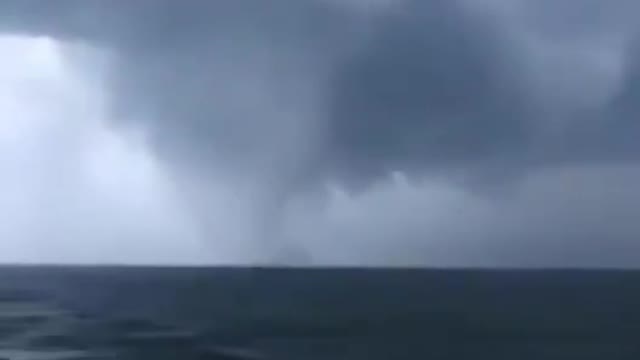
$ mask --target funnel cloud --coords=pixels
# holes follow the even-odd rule
[[[145,151],[156,160],[180,205],[166,205],[168,210],[192,221],[203,243],[227,244],[210,249],[228,262],[366,265],[505,266],[637,266],[640,232],[632,215],[640,211],[640,193],[634,185],[640,178],[640,123],[635,120],[640,86],[640,39],[634,15],[640,8],[636,1],[502,0],[344,0],[225,0],[151,1],[61,0],[54,3],[31,0],[0,0],[0,31],[8,36],[43,37],[69,45],[65,55],[79,68],[100,73],[102,108],[107,126],[118,134],[143,133]],[[88,57],[74,50],[80,46],[95,49]]]

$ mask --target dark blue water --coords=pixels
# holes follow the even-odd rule
[[[315,269],[182,268],[51,267],[0,267],[0,359],[311,359],[640,359],[640,272],[622,271],[475,271]]]

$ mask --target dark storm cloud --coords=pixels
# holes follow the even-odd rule
[[[379,176],[392,171],[418,172],[427,170],[466,167],[473,163],[498,162],[507,167],[517,159],[521,162],[536,135],[522,82],[519,60],[500,28],[483,19],[467,15],[450,1],[411,2],[401,14],[392,14],[379,20],[368,46],[343,63],[333,75],[330,130],[332,158],[342,175]]]
[[[174,160],[200,167],[207,164],[248,171],[286,173],[289,181],[299,176],[365,180],[392,170],[416,171],[434,166],[447,167],[472,161],[519,157],[532,138],[524,95],[517,77],[517,66],[496,27],[467,15],[452,1],[432,1],[373,19],[348,7],[321,1],[193,1],[182,3],[167,1],[106,2],[65,0],[54,3],[33,1],[2,1],[4,28],[87,41],[114,49],[113,88],[115,106],[125,116],[144,122],[153,135],[158,151]]]
[[[640,86],[640,54],[632,49],[637,40],[637,26],[630,15],[638,10],[637,3],[624,0],[608,2],[597,1],[555,1],[495,1],[498,16],[473,16],[480,14],[451,1],[412,2],[406,5],[402,14],[391,14],[379,22],[368,45],[336,70],[332,91],[331,146],[332,160],[346,176],[378,176],[395,170],[418,174],[444,170],[485,181],[509,180],[510,176],[538,167],[630,162],[638,161],[640,126],[634,117]],[[621,56],[621,80],[614,80],[599,67],[598,58]],[[610,49],[608,45],[622,43],[619,49]],[[533,62],[536,57],[542,59],[538,65]]]
[[[205,224],[229,222],[241,230],[237,236],[205,228],[206,237],[244,238],[243,217],[248,217],[258,237],[283,237],[289,202],[311,203],[298,190],[320,189],[323,181],[369,190],[345,195],[344,218],[318,232],[327,236],[315,244],[334,254],[343,242],[355,239],[351,264],[377,250],[385,262],[394,250],[399,262],[432,260],[463,263],[522,264],[599,262],[605,240],[611,239],[612,264],[620,253],[627,260],[639,229],[629,215],[637,213],[636,169],[617,171],[611,169],[637,166],[640,149],[640,123],[636,119],[640,89],[640,45],[635,17],[640,8],[636,0],[388,0],[388,6],[373,8],[373,0],[135,0],[0,0],[0,31],[41,35],[88,43],[107,51],[109,89],[113,122],[141,127],[149,134],[153,148],[185,182],[179,186]],[[501,189],[516,182],[522,187],[504,197],[477,197],[457,182]],[[399,183],[376,181],[398,171],[418,181],[415,190]],[[294,236],[314,238],[314,218],[308,220]],[[417,239],[415,248],[394,243],[408,237]],[[221,211],[212,211],[211,203],[225,200]],[[284,245],[287,258],[298,250]],[[305,218],[306,209],[292,214]],[[252,245],[252,253],[266,250]]]
[[[635,160],[636,146],[633,140],[640,132],[632,116],[638,76],[629,76],[619,93],[604,108],[580,109],[559,115],[538,102],[528,80],[527,56],[517,31],[528,29],[540,38],[589,43],[611,33],[632,31],[627,15],[633,3],[587,1],[578,8],[570,1],[514,2],[495,5],[517,9],[503,18],[469,10],[474,7],[460,1],[404,1],[378,16],[339,3],[324,1],[190,1],[184,2],[144,0],[129,2],[59,0],[55,2],[4,0],[0,4],[2,15],[0,23],[6,30],[46,34],[91,42],[115,50],[112,71],[114,106],[122,117],[142,122],[152,134],[158,151],[175,162],[201,168],[209,166],[242,173],[257,173],[284,188],[313,179],[334,179],[365,184],[394,170],[420,174],[436,171],[469,173],[498,178],[527,166],[571,162]],[[545,116],[566,116],[560,131],[549,133],[545,128]],[[511,15],[524,24],[519,30],[506,26]]]

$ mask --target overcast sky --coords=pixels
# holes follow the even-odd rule
[[[149,0],[113,2],[106,0],[0,1],[0,262],[216,264],[243,263],[350,265],[625,267],[640,265],[640,140],[640,123],[635,116],[640,91],[639,30],[634,17],[640,6],[633,0],[394,0],[221,0]]]

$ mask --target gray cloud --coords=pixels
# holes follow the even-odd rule
[[[316,129],[322,126],[323,83],[327,77],[329,59],[341,51],[342,42],[359,32],[352,23],[352,11],[319,1],[305,2],[281,1],[269,4],[259,1],[192,1],[187,6],[170,1],[145,1],[133,3],[81,2],[68,1],[49,7],[39,2],[5,2],[4,23],[19,31],[57,36],[67,40],[86,41],[111,51],[111,90],[114,114],[125,126],[139,126],[149,133],[155,151],[172,164],[182,187],[198,189],[184,192],[205,222],[209,223],[210,205],[215,199],[208,198],[207,179],[222,177],[238,186],[242,203],[249,202],[245,209],[239,211],[250,218],[257,237],[279,236],[282,208],[290,192],[307,182],[311,168],[305,164],[315,156],[320,138]]]
[[[399,1],[378,15],[327,1],[192,1],[185,3],[146,1],[113,4],[102,1],[60,1],[53,6],[34,1],[4,1],[2,25],[11,30],[56,35],[95,43],[114,50],[112,70],[114,104],[122,116],[140,121],[153,133],[158,150],[178,162],[221,167],[242,173],[269,173],[289,187],[300,179],[333,178],[364,181],[396,170],[417,173],[451,169],[483,172],[484,165],[493,171],[530,164],[629,158],[634,145],[618,141],[639,131],[623,112],[629,113],[636,80],[631,75],[615,83],[614,71],[629,75],[635,72],[627,45],[635,38],[635,27],[629,15],[635,3],[623,0],[606,3],[591,0],[576,8],[569,2],[527,2]],[[624,58],[608,74],[602,68],[608,50],[611,59]],[[585,87],[606,87],[606,95]],[[548,126],[553,121],[563,124],[559,127]]]
[[[400,15],[394,13],[380,19],[367,46],[338,67],[333,77],[330,128],[332,159],[344,175],[362,177],[380,176],[393,171],[419,172],[468,167],[475,163],[509,166],[522,161],[538,135],[521,75],[523,70],[514,48],[500,32],[500,28],[490,24],[487,19],[471,16],[449,1],[410,2]]]
[[[193,263],[220,260],[202,250],[216,247],[216,243],[205,245],[177,199],[171,185],[164,176],[164,170],[146,150],[140,137],[116,131],[109,126],[102,108],[103,95],[96,75],[98,68],[94,66],[90,76],[69,64],[61,50],[67,47],[47,39],[27,39],[15,36],[0,36],[0,48],[4,55],[0,59],[0,158],[0,218],[0,262],[57,263],[61,262],[104,263],[152,263],[156,262]],[[94,52],[85,47],[73,49],[77,54]]]
[[[257,232],[279,234],[278,225],[287,202],[303,190],[317,189],[331,181],[348,187],[365,188],[397,171],[416,178],[442,177],[451,181],[503,189],[509,182],[525,181],[530,173],[573,166],[595,166],[605,171],[610,164],[633,164],[638,162],[640,126],[633,118],[640,77],[637,47],[637,27],[631,14],[637,13],[638,3],[630,0],[573,2],[568,0],[396,1],[375,12],[364,0],[357,6],[321,0],[151,1],[60,0],[54,3],[23,0],[0,0],[0,30],[48,35],[68,40],[88,42],[109,52],[109,75],[113,116],[121,125],[140,127],[149,133],[155,151],[172,166],[204,223],[210,211],[207,185],[214,177],[233,184],[250,205],[241,211],[252,218]]]
[[[377,27],[372,41],[336,72],[333,108],[333,143],[340,169],[359,170],[356,175],[382,174],[395,170],[417,173],[447,170],[477,178],[493,181],[541,167],[637,161],[637,138],[640,129],[629,115],[635,111],[633,98],[637,57],[630,49],[637,40],[635,22],[627,15],[637,10],[637,4],[629,1],[597,2],[542,1],[486,2],[472,3],[468,8],[457,6],[452,2],[411,2],[400,15],[392,14]]]
[[[633,189],[640,178],[639,166],[623,166],[589,167],[574,166],[561,169],[549,169],[530,174],[522,179],[518,187],[504,196],[491,198],[477,195],[445,181],[424,181],[414,184],[401,181],[378,183],[354,197],[341,193],[334,194],[328,216],[319,224],[309,227],[303,222],[300,230],[312,252],[320,263],[347,265],[353,264],[410,266],[469,267],[637,267],[638,261],[637,252],[640,227],[634,219],[640,208],[640,194]]]

